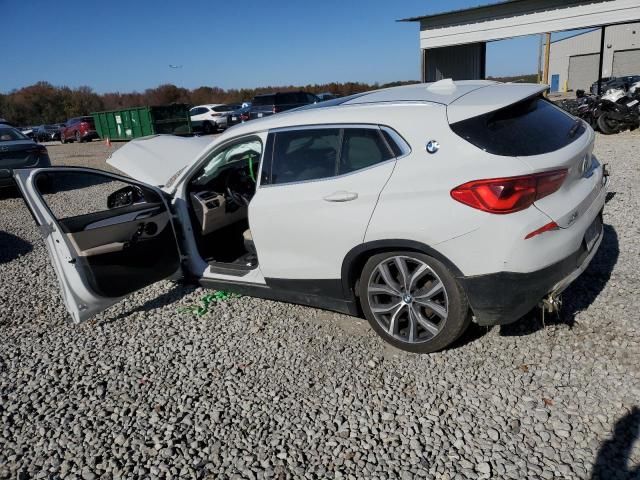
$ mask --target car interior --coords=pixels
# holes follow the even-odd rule
[[[212,270],[220,273],[241,275],[258,266],[258,260],[248,223],[248,206],[255,193],[256,181],[262,149],[262,144],[258,138],[232,145],[215,153],[188,183],[187,190],[190,206],[190,214],[197,246],[201,257],[210,264]]]

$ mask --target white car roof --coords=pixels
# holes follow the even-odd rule
[[[437,82],[395,87],[367,92],[349,97],[340,98],[335,101],[324,102],[265,117],[237,125],[226,131],[236,135],[296,125],[307,125],[327,122],[332,123],[339,122],[340,113],[354,107],[370,107],[377,104],[384,105],[415,103],[446,107],[448,119],[451,123],[495,110],[540,93],[549,87],[543,84],[505,83],[483,80],[457,81],[447,79]]]

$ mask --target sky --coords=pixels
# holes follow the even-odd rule
[[[497,2],[488,0],[324,0],[320,2],[285,0],[186,0],[110,0],[106,2],[53,2],[42,0],[1,0],[3,58],[0,64],[0,92],[4,93],[40,81],[72,87],[87,85],[99,93],[139,91],[170,82],[182,87],[217,86],[225,89],[274,85],[300,85],[330,82],[358,81],[370,83],[420,79],[419,23],[396,22],[397,19]],[[487,50],[487,74],[495,76],[536,73],[538,37],[531,36],[488,44]],[[182,68],[169,68],[170,63]]]

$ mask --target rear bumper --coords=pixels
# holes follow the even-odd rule
[[[522,317],[537,305],[549,293],[560,293],[586,269],[600,246],[603,234],[602,228],[597,240],[589,252],[586,243],[582,243],[579,249],[567,257],[543,269],[529,273],[503,272],[467,277],[462,277],[458,279],[463,287],[475,317],[475,321],[480,325],[496,325],[512,323]]]
[[[98,132],[94,130],[90,130],[83,133],[82,136],[83,139],[95,139],[99,138]]]

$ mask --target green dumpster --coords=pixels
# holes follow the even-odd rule
[[[92,113],[98,135],[103,139],[118,140],[128,140],[154,134],[164,134],[187,135],[192,133],[189,111],[189,106],[184,104],[173,104],[161,106],[148,106]]]

